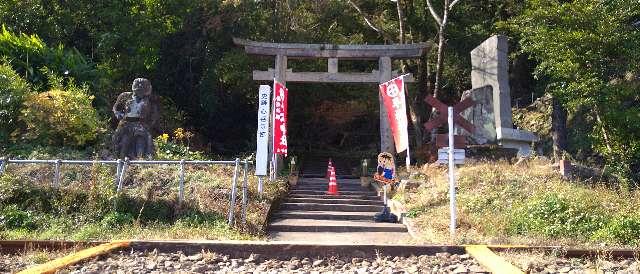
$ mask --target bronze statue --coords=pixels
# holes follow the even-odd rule
[[[156,128],[159,118],[159,110],[157,101],[152,95],[152,87],[150,81],[144,78],[138,78],[133,81],[132,88],[132,92],[124,92],[119,95],[112,109],[117,119],[120,120],[113,138],[113,142],[117,157],[122,158],[127,157],[131,159],[142,158],[150,158],[154,156],[155,150],[152,138],[152,130]]]

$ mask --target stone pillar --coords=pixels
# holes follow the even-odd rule
[[[472,88],[474,89],[489,85],[493,88],[493,108],[495,119],[495,128],[513,128],[508,68],[508,39],[506,36],[496,35],[489,38],[473,50],[471,51],[472,73],[471,71]]]
[[[380,113],[380,128],[381,152],[388,152],[395,155],[395,147],[393,137],[388,118],[388,116],[382,97],[378,90]],[[392,74],[391,57],[379,57],[379,83],[382,83],[392,79]]]

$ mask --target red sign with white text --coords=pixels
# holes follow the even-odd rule
[[[274,81],[274,121],[273,132],[274,130],[273,139],[273,152],[276,154],[282,154],[287,155],[287,118],[287,107],[288,89],[281,83]]]
[[[397,154],[407,149],[408,145],[408,124],[406,112],[405,95],[403,76],[400,76],[379,85],[380,93],[383,98],[383,101],[387,111],[389,122],[394,138],[395,145]]]

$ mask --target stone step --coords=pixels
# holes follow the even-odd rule
[[[359,205],[337,204],[330,204],[308,203],[282,203],[280,207],[281,210],[295,210],[318,211],[335,211],[358,212],[380,212],[384,206],[372,205]]]
[[[370,194],[372,195],[349,195],[340,193],[340,195],[310,194],[289,194],[289,196],[287,197],[294,198],[312,198],[345,199],[350,199],[371,200],[381,200],[382,198],[377,196],[372,193]]]
[[[307,181],[307,179],[303,179],[298,181],[298,185],[328,185],[329,181],[328,179],[317,180],[311,181]],[[357,186],[361,186],[360,182],[356,182],[353,180],[342,180],[338,179],[336,180],[339,185]]]
[[[308,203],[327,204],[358,205],[384,205],[383,201],[354,199],[334,199],[333,197],[321,198],[291,198],[291,197],[286,200],[287,203]]]
[[[269,235],[269,240],[274,241],[302,242],[306,243],[317,243],[324,244],[328,243],[345,244],[406,244],[411,242],[412,240],[411,236],[407,233],[397,232],[344,232],[340,233],[330,232],[271,232]]]
[[[272,217],[277,218],[307,219],[328,220],[372,220],[376,212],[355,212],[333,211],[306,211],[289,210],[277,211]]]
[[[370,221],[331,220],[298,219],[280,219],[272,222],[269,226],[271,231],[290,232],[408,232],[405,226],[401,224],[391,223],[377,223]]]
[[[311,186],[312,187],[327,187],[329,184],[328,180],[327,182],[315,183],[317,182],[300,182],[295,186],[298,187],[307,187]],[[337,183],[339,187],[361,188],[365,188],[367,187],[363,187],[359,184],[349,183],[341,183],[339,180]]]
[[[323,190],[301,190],[293,189],[289,191],[289,195],[296,194],[317,195],[325,195],[327,191],[327,189]],[[357,195],[372,196],[376,196],[377,192],[363,190],[359,191],[351,191],[339,190],[339,196],[342,195]]]
[[[328,189],[328,185],[299,185],[295,187],[292,189],[299,190],[322,190],[326,191]],[[359,187],[361,186],[345,186],[338,184],[338,190],[351,191],[365,191],[370,189]]]

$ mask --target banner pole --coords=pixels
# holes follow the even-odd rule
[[[277,178],[277,160],[275,148],[276,144],[275,135],[275,103],[275,99],[277,95],[276,86],[276,79],[274,76],[273,87],[273,92],[272,105],[273,109],[272,114],[272,165],[273,168],[272,175],[274,182]]]
[[[410,172],[410,147],[408,131],[408,122],[407,120],[406,127],[406,142],[407,146],[406,151],[406,160],[405,158],[407,172],[411,173]],[[404,77],[408,75],[409,74],[404,74],[403,76],[402,74],[403,92],[406,94],[403,94],[405,103],[405,116],[408,109],[408,106],[409,108],[407,101],[408,94],[408,90],[406,89],[406,85],[404,79]]]

